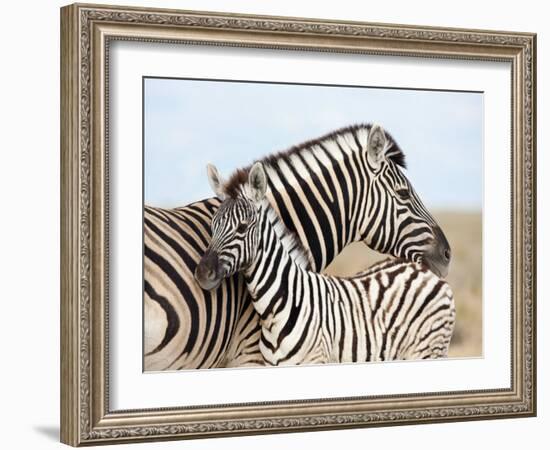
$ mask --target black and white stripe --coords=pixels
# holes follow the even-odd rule
[[[447,283],[422,264],[400,260],[387,261],[353,277],[343,278],[323,275],[309,271],[307,254],[299,254],[300,244],[287,231],[269,203],[263,199],[267,183],[262,165],[258,164],[251,168],[249,189],[244,189],[238,197],[225,200],[214,216],[212,223],[212,241],[200,265],[207,264],[215,257],[221,276],[228,276],[242,270],[261,324],[260,350],[266,362],[271,365],[436,358],[446,356],[454,325],[455,313],[452,293]]]
[[[193,273],[197,263],[210,241],[210,219],[220,203],[217,199],[210,199],[180,208],[168,210],[146,207],[144,213],[144,354],[146,370],[159,370],[201,367],[217,367],[222,365],[231,341],[237,331],[237,321],[243,317],[243,309],[249,308],[249,300],[242,278],[236,275],[225,282],[223,288],[213,292],[203,291],[194,280]]]
[[[307,142],[284,152],[263,158],[269,186],[267,199],[289,230],[295,234],[305,249],[312,271],[322,271],[350,242],[363,241],[370,247],[381,252],[414,261],[422,261],[436,271],[445,272],[450,258],[447,241],[435,221],[423,205],[400,168],[404,166],[404,156],[394,140],[378,127],[359,125],[339,130],[316,140]],[[210,199],[184,207],[170,210],[145,208],[145,369],[150,370],[215,367],[254,364],[260,360],[256,349],[259,335],[258,321],[241,277],[237,275],[223,280],[216,290],[204,291],[199,288],[192,275],[210,240],[210,220],[220,200]],[[226,184],[218,180],[222,197],[236,196],[241,191],[248,174],[249,168],[237,172]]]

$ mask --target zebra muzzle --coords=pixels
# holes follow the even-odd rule
[[[194,275],[196,280],[201,287],[206,290],[211,290],[217,288],[223,278],[220,270],[219,257],[213,252],[209,252],[207,251],[201,259],[195,270],[195,274]]]
[[[451,262],[451,248],[442,230],[438,227],[434,227],[433,230],[435,235],[435,239],[432,247],[429,251],[425,253],[423,259],[430,269],[433,272],[440,277],[444,278],[448,275],[450,262]]]

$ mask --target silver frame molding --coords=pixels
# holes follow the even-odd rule
[[[536,412],[536,122],[536,34],[441,28],[218,13],[75,4],[61,8],[61,441],[74,446],[139,441],[320,430],[328,429],[533,416]],[[213,45],[441,58],[506,61],[512,65],[512,136],[512,268],[512,326],[511,388],[507,389],[312,400],[150,410],[110,411],[108,394],[108,299],[106,294],[108,283],[108,111],[107,107],[109,43],[114,40]]]

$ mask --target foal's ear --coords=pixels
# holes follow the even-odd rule
[[[207,164],[207,174],[209,183],[212,189],[218,198],[223,201],[225,198],[225,194],[223,188],[223,181],[216,167],[211,164]]]
[[[261,201],[264,197],[267,190],[267,178],[262,162],[256,162],[252,167],[249,172],[248,181],[249,193],[250,199],[257,203]]]
[[[377,168],[379,167],[381,163],[385,156],[386,147],[387,143],[387,138],[383,129],[380,125],[373,124],[369,132],[367,140],[367,155],[369,162]]]

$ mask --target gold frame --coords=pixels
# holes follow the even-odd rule
[[[75,4],[61,8],[61,441],[74,446],[135,441],[205,437],[435,422],[529,416],[536,415],[536,211],[535,96],[536,74],[536,34],[424,27],[306,19]],[[108,311],[106,288],[108,284],[107,258],[108,156],[107,66],[110,41],[116,39],[303,50],[443,58],[508,61],[512,68],[512,270],[512,386],[507,389],[300,401],[153,410],[111,411],[108,406],[108,336],[106,330]]]

